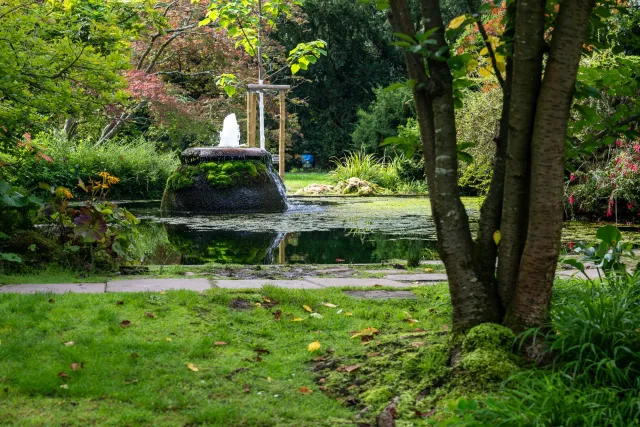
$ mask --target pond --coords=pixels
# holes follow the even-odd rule
[[[211,263],[247,264],[298,263],[321,264],[350,263],[378,263],[390,260],[425,260],[437,258],[435,228],[430,212],[429,200],[425,197],[385,197],[363,198],[321,197],[293,197],[288,200],[290,207],[287,212],[272,214],[206,215],[174,215],[165,217],[161,215],[159,202],[125,202],[121,203],[142,220],[136,257],[146,264],[182,264],[189,265]],[[562,241],[592,240],[598,225],[586,223],[567,223]],[[471,221],[473,233],[477,227],[481,198],[464,198],[464,203]]]

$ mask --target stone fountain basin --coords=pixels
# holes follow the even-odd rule
[[[209,148],[190,148],[181,153],[181,165],[168,180],[162,203],[162,209],[164,213],[179,212],[208,213],[265,213],[282,212],[287,209],[287,201],[283,182],[273,170],[271,156],[267,151],[257,148],[215,147]]]

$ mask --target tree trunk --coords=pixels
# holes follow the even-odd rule
[[[563,220],[563,195],[566,135],[582,48],[587,32],[591,12],[594,0],[564,0],[561,5],[557,24],[553,34],[550,54],[538,100],[532,142],[531,165],[531,192],[528,233],[520,267],[519,278],[507,324],[517,330],[542,325],[547,319],[547,314],[560,248],[560,243]]]
[[[498,293],[505,312],[510,305],[517,280],[520,261],[526,238],[529,189],[529,170],[530,148],[537,99],[541,82],[544,46],[545,0],[518,1],[515,22],[515,36],[513,46],[513,65],[511,101],[509,107],[509,124],[503,206],[502,210],[500,252],[497,275]]]

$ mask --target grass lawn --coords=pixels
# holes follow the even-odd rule
[[[165,293],[30,295],[0,294],[0,420],[3,425],[48,425],[83,426],[92,424],[125,426],[149,425],[302,426],[325,425],[355,425],[357,408],[350,401],[322,391],[322,382],[312,369],[313,360],[331,358],[345,364],[364,359],[373,351],[384,357],[385,348],[373,348],[388,337],[396,346],[399,334],[409,334],[413,327],[407,316],[420,320],[420,327],[432,331],[445,330],[451,314],[445,285],[414,288],[419,300],[375,301],[353,299],[338,289],[302,291],[266,287],[261,292],[212,290],[202,295],[184,290]],[[376,327],[380,332],[375,342],[350,338],[350,332]],[[308,352],[308,345],[317,340],[321,346],[317,352]],[[355,386],[347,391],[357,397],[366,391]],[[402,352],[423,351],[407,342]],[[304,308],[305,304],[323,317],[315,318]],[[322,302],[328,302],[338,307],[326,307]]]
[[[335,184],[335,180],[330,177],[327,172],[316,172],[310,173],[298,172],[296,173],[286,173],[284,181],[288,193],[293,194],[297,191],[311,184]]]

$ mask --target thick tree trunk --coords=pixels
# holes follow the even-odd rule
[[[531,191],[528,233],[520,267],[519,278],[510,312],[507,319],[509,325],[515,330],[542,325],[547,319],[547,313],[558,259],[563,219],[563,192],[566,134],[582,47],[587,33],[591,11],[594,4],[593,0],[564,0],[561,5],[557,24],[553,34],[550,54],[538,100],[532,144],[531,165]]]
[[[541,81],[544,47],[545,0],[517,1],[513,50],[512,90],[509,117],[509,125],[503,207],[502,208],[500,252],[497,277],[498,291],[502,305],[506,310],[511,302],[517,281],[520,261],[526,238],[529,190],[529,164],[531,139],[538,95]]]

